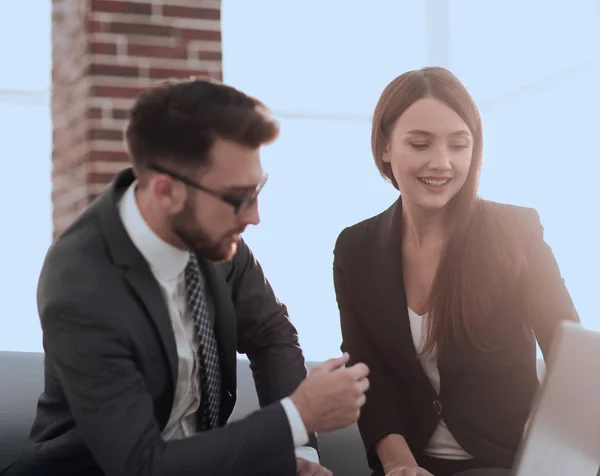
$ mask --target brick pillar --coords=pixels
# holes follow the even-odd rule
[[[220,0],[52,0],[53,7],[52,28],[53,53],[52,88],[53,151],[52,190],[54,236],[59,235],[106,186],[117,172],[129,164],[122,138],[128,111],[139,91],[163,79],[194,76],[222,79],[220,15]]]

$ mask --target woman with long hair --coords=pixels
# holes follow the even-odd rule
[[[536,369],[536,338],[545,356],[560,320],[580,321],[550,249],[545,242],[536,210],[491,202],[478,197],[478,184],[482,160],[482,129],[480,115],[469,93],[455,76],[444,68],[426,68],[400,75],[385,88],[374,111],[372,129],[372,152],[379,171],[400,193],[398,199],[387,211],[343,230],[336,243],[334,255],[334,282],[340,314],[344,350],[355,361],[369,365],[371,386],[358,424],[373,474],[446,476],[477,467],[511,468],[539,384]]]

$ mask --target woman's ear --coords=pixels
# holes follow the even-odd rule
[[[386,163],[390,163],[389,148],[388,144],[386,144],[383,150],[381,157],[382,162]]]

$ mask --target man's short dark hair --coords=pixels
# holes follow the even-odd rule
[[[141,177],[150,165],[171,166],[180,169],[194,169],[209,163],[209,152],[217,139],[229,140],[250,148],[256,148],[274,141],[279,133],[279,124],[270,117],[267,109],[263,103],[230,86],[204,79],[193,79],[182,81],[168,81],[141,93],[130,111],[129,123],[126,130],[126,138],[132,163],[137,176]]]

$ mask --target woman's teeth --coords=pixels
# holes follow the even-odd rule
[[[433,179],[419,178],[419,180],[428,185],[433,186],[441,187],[448,183],[449,179]]]

